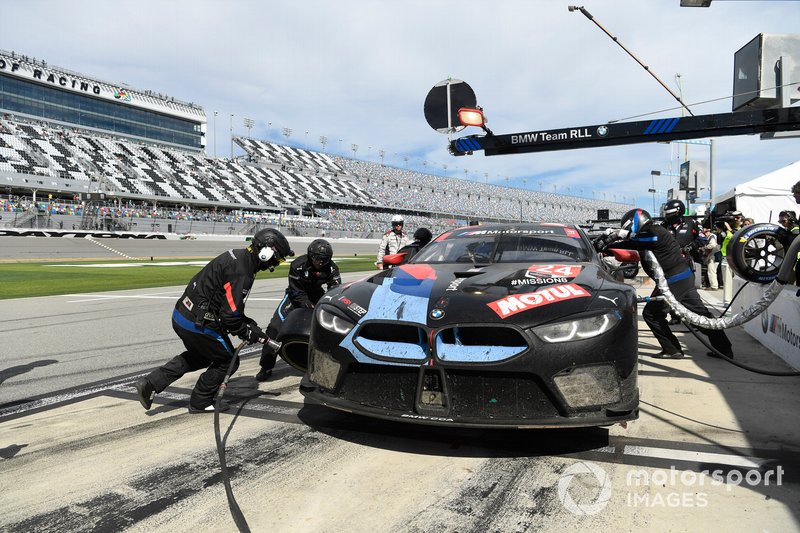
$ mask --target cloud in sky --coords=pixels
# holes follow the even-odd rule
[[[261,2],[254,0],[140,0],[132,4],[94,0],[29,0],[3,4],[4,27],[0,47],[104,80],[163,93],[204,106],[209,123],[207,152],[229,155],[231,120],[234,134],[245,135],[244,117],[255,120],[252,137],[282,141],[282,127],[293,129],[289,143],[319,150],[319,136],[328,137],[327,151],[352,155],[351,144],[358,144],[357,157],[378,160],[379,149],[385,151],[387,164],[431,171],[469,179],[516,185],[581,195],[604,194],[651,208],[650,187],[665,191],[670,185],[668,176],[653,184],[649,171],[676,172],[685,155],[685,145],[649,144],[492,157],[478,155],[455,158],[446,153],[446,137],[429,129],[422,114],[423,99],[434,84],[450,76],[469,82],[497,134],[590,125],[676,107],[673,97],[582,14],[566,10],[571,2],[558,0],[385,0],[295,0],[291,2]],[[710,8],[681,8],[678,0],[584,0],[584,7],[677,93],[676,74],[680,74],[683,96],[696,115],[731,111],[729,99],[691,107],[692,103],[728,97],[732,91],[734,53],[759,33],[796,33],[800,3],[793,1],[713,1]],[[756,135],[715,139],[715,186],[717,193],[800,159],[800,139],[760,141]],[[708,147],[689,146],[689,158],[708,161]],[[679,116],[679,109],[645,117]],[[214,128],[213,110],[220,111]]]

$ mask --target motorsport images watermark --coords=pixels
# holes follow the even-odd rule
[[[625,482],[627,489],[625,500],[629,507],[665,507],[680,508],[695,507],[700,508],[708,506],[708,494],[697,489],[702,487],[726,485],[726,490],[731,491],[733,487],[744,484],[751,487],[760,486],[781,486],[784,470],[780,465],[777,468],[763,471],[758,469],[705,470],[697,472],[689,470],[679,470],[674,467],[668,469],[632,469],[627,472]],[[557,483],[558,496],[567,511],[575,515],[583,516],[596,514],[605,509],[611,499],[612,491],[611,478],[603,468],[596,464],[588,462],[577,462],[566,468]],[[642,492],[641,487],[652,487],[656,490]]]

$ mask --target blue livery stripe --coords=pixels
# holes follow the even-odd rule
[[[671,132],[677,124],[680,119],[681,118],[677,117],[675,118],[674,118],[666,129],[665,131],[667,132]]]
[[[663,133],[671,123],[671,119],[664,119],[664,121],[654,133]]]
[[[655,128],[657,128],[657,125],[660,125],[660,120],[653,120],[648,126],[644,132],[642,132],[646,135],[649,134],[654,131]]]

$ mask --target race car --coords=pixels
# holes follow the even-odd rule
[[[638,338],[635,288],[615,280],[580,227],[552,222],[468,227],[442,234],[421,250],[410,262],[332,290],[321,299],[311,317],[307,367],[300,389],[307,401],[366,416],[424,424],[469,427],[569,427],[609,425],[638,418],[637,353]]]

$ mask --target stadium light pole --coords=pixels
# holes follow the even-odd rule
[[[379,155],[381,162],[382,167],[384,165],[385,151],[386,150],[381,150],[379,151]]]
[[[216,118],[219,112],[215,111],[214,110],[213,114],[214,120],[213,119],[214,137],[214,157],[216,160],[217,154],[217,139]]]
[[[254,125],[255,125],[255,121],[252,119],[248,118],[244,118],[243,121],[244,126],[247,128],[248,132],[248,140],[251,136],[251,130]]]
[[[651,188],[648,192],[652,192],[653,211],[650,216],[656,216],[656,206],[655,197],[656,191],[654,181],[654,176],[660,176],[662,172],[655,170],[651,170]]]
[[[322,151],[325,152],[325,147],[328,141],[328,138],[325,136],[323,135],[319,137],[319,140],[322,147]]]
[[[234,115],[232,112],[230,115],[230,158],[233,159],[233,119]]]
[[[353,153],[353,158],[355,159],[358,148],[359,148],[357,144],[353,143],[352,145],[351,143],[351,149]]]
[[[305,132],[305,149],[308,150],[308,136],[309,132],[307,129]]]

